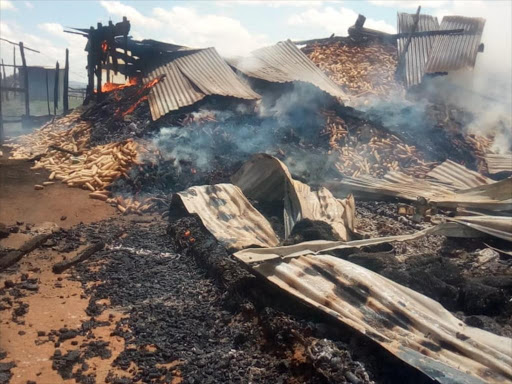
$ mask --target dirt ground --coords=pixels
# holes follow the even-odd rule
[[[88,301],[79,282],[68,280],[68,274],[56,275],[51,271],[51,265],[63,260],[62,253],[47,248],[36,250],[25,256],[13,270],[8,270],[0,275],[0,290],[13,284],[16,288],[32,278],[37,278],[38,282],[36,292],[21,288],[14,291],[9,299],[1,302],[0,306],[9,304],[7,300],[11,300],[13,310],[0,310],[0,363],[15,362],[15,367],[11,369],[12,377],[9,382],[13,384],[32,382],[52,384],[64,381],[53,368],[51,358],[54,353],[55,345],[48,337],[52,330],[66,328],[73,329],[78,327],[89,318],[85,311]],[[89,199],[86,191],[67,187],[57,183],[39,191],[34,190],[34,184],[40,184],[47,180],[48,174],[45,170],[31,171],[32,162],[8,159],[8,148],[4,148],[0,163],[0,222],[9,227],[17,227],[19,231],[0,241],[0,247],[6,249],[16,249],[32,236],[28,229],[50,221],[63,228],[69,228],[81,222],[87,223],[101,220],[114,215],[115,210],[104,202]],[[108,338],[113,352],[110,359],[91,358],[89,365],[97,375],[99,382],[103,382],[111,362],[115,358],[117,350],[122,350],[123,339],[109,336],[112,331],[111,327],[99,327],[94,329],[94,336],[98,339]],[[17,308],[23,308],[26,303],[29,309],[20,321],[13,314]],[[60,348],[67,350],[72,343],[84,341],[78,337],[61,343]],[[110,316],[119,317],[119,314],[107,311],[98,320]],[[78,250],[65,255],[71,258]],[[2,353],[8,354],[4,359]]]
[[[20,160],[8,160],[10,150],[6,147],[1,147],[3,155],[0,159],[0,222],[8,226],[15,225],[17,221],[27,224],[35,224],[43,222],[54,222],[63,228],[68,228],[81,222],[85,223],[98,221],[114,215],[115,209],[101,201],[89,199],[86,191],[74,188],[68,188],[65,184],[56,183],[38,191],[34,190],[34,186],[48,180],[49,173],[45,170],[31,170],[32,162]]]

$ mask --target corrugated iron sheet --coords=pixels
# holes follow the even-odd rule
[[[428,176],[451,185],[458,189],[462,189],[473,188],[482,185],[494,183],[495,181],[484,176],[474,171],[472,171],[461,165],[450,160],[447,160],[435,168],[427,174]]]
[[[425,67],[435,40],[436,36],[419,36],[417,37],[412,37],[410,44],[404,58],[405,78],[405,83],[407,87],[413,86],[421,83],[425,71]],[[439,23],[437,18],[430,15],[420,15],[419,21],[416,31],[418,32],[435,31],[439,30]],[[414,14],[398,13],[397,22],[397,27],[398,33],[407,33],[411,32],[414,22]],[[398,56],[400,57],[404,49],[407,39],[407,37],[397,39]]]
[[[425,73],[433,73],[455,71],[463,68],[474,67],[485,23],[485,19],[481,18],[474,18],[458,16],[444,16],[439,30],[464,29],[463,35],[442,35],[436,36],[432,49],[425,68]]]
[[[494,174],[502,172],[512,172],[512,153],[508,153],[504,154],[487,154],[485,157],[489,173]]]
[[[237,59],[230,62],[236,69],[250,77],[261,79],[271,82],[307,82],[312,84],[333,96],[344,100],[348,99],[347,95],[331,80],[300,50],[290,40],[281,42],[273,46],[261,48],[252,52],[250,57],[246,59]]]
[[[232,178],[232,182],[240,188],[248,198],[263,202],[284,202],[284,212],[285,238],[289,236],[296,223],[303,219],[319,220],[330,224],[334,231],[345,241],[350,239],[350,234],[354,231],[355,211],[355,202],[352,195],[345,199],[336,199],[328,189],[323,187],[313,191],[308,185],[293,179],[286,165],[276,158],[267,154],[256,154],[240,168]]]
[[[176,194],[173,198],[173,204],[177,204],[178,198],[188,212],[198,214],[205,227],[227,248],[240,249],[251,246],[270,247],[278,245],[278,240],[270,224],[263,215],[254,208],[237,186],[230,184],[216,184],[218,185],[195,186]]]
[[[191,105],[208,95],[218,95],[253,100],[261,97],[240,79],[220,56],[214,48],[208,48],[172,61],[148,73],[144,80],[146,82],[165,73],[166,78],[154,86],[149,95],[149,102],[153,121],[170,112],[185,106]]]
[[[459,207],[503,211],[512,209],[512,178],[496,182],[453,162],[448,161],[433,169],[428,175],[429,179],[417,179],[398,172],[389,172],[383,179],[379,179],[367,176],[357,178],[345,177],[338,183],[326,183],[325,186],[336,196],[345,196],[350,192],[357,198],[381,198],[386,196],[408,200],[415,202],[418,197],[422,197],[442,207],[449,208]],[[474,186],[468,189],[467,185]]]
[[[512,242],[512,217],[500,216],[480,215],[482,216],[462,216],[451,219],[456,222],[467,226],[480,232]]]
[[[414,291],[355,264],[332,256],[311,252],[307,253],[308,243],[294,245],[295,256],[288,258],[281,257],[265,262],[250,264],[255,272],[288,293],[317,308],[342,323],[365,335],[410,365],[416,368],[434,380],[444,384],[465,383],[507,383],[512,377],[512,358],[510,354],[512,339],[499,336],[483,330],[467,326],[438,303]],[[234,255],[243,262],[252,250],[245,250]],[[298,249],[299,245],[303,247],[302,255]]]

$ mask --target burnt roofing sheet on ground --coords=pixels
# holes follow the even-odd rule
[[[439,30],[465,29],[463,35],[440,35],[436,36],[430,55],[425,68],[425,73],[430,73],[447,72],[470,67],[474,67],[485,23],[485,19],[481,18],[474,18],[458,16],[444,16]]]
[[[269,47],[266,47],[253,51],[248,58],[243,58],[230,60],[230,64],[243,73],[250,77],[261,79],[266,81],[279,83],[300,81],[310,83],[333,96],[344,100],[348,99],[347,95],[314,64],[302,51],[297,48],[295,44],[288,40]]]
[[[407,87],[413,86],[421,83],[424,73],[425,67],[436,36],[417,36],[411,38],[410,44],[404,58],[405,62],[405,83]],[[420,15],[416,32],[437,31],[439,28],[438,18],[430,15]],[[404,13],[398,13],[397,21],[398,27],[398,33],[408,33],[412,31],[415,15]],[[397,39],[398,57],[400,57],[406,45],[407,37]]]
[[[164,74],[166,75],[165,79],[153,87],[149,95],[149,102],[153,120],[156,120],[166,114],[179,108],[191,105],[209,95],[229,96],[242,99],[255,100],[261,97],[241,80],[220,56],[214,48],[208,48],[198,52],[179,58],[157,68],[145,77],[145,83]]]

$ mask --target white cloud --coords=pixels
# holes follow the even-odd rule
[[[332,3],[336,2],[340,3],[342,1],[330,0],[325,1],[319,0],[265,0],[221,0],[214,2],[220,6],[231,6],[235,5],[252,6],[264,6],[273,8],[288,7],[320,7],[326,3]]]
[[[8,0],[0,0],[0,11],[14,10],[18,10],[17,9],[13,4],[12,1]]]
[[[421,5],[422,9],[425,8],[439,8],[447,5],[448,1],[444,0],[368,0],[373,5],[379,6],[390,7],[401,9],[417,9],[417,7]]]
[[[358,16],[356,12],[351,9],[343,7],[336,9],[332,7],[327,7],[321,10],[315,9],[310,9],[298,14],[292,15],[288,20],[288,25],[307,27],[323,28],[327,34],[334,33],[341,36],[346,36],[348,32],[348,28],[354,24]],[[395,33],[395,27],[382,20],[375,20],[367,17],[365,24],[366,27],[390,33]]]
[[[29,1],[25,1],[24,3],[25,7],[29,9],[33,9],[34,7],[34,5]]]
[[[169,40],[177,44],[181,44],[193,47],[203,47],[214,46],[221,54],[228,55],[240,55],[267,44],[267,37],[262,34],[251,34],[238,20],[225,16],[210,14],[199,14],[195,9],[186,7],[174,7],[169,10],[158,8],[153,9],[153,16],[167,25],[166,32]]]
[[[114,15],[120,18],[126,15],[131,24],[138,25],[149,28],[159,28],[163,26],[159,21],[153,18],[148,17],[144,15],[135,8],[129,5],[124,4],[119,1],[109,1],[103,0],[99,2],[107,11],[110,15]]]

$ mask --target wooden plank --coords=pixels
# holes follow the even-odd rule
[[[66,48],[65,66],[63,90],[63,113],[66,114],[69,110],[69,96],[68,92],[69,82],[69,50],[67,49]]]
[[[21,42],[20,41],[19,45],[23,68],[24,75],[25,101],[25,114],[26,116],[30,116],[29,95],[29,86],[28,73],[25,55],[23,43]]]

